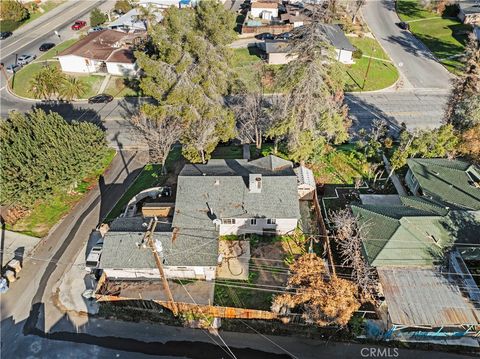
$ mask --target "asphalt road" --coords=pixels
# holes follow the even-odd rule
[[[425,45],[418,40],[409,32],[401,29],[396,25],[400,20],[395,12],[395,0],[368,0],[362,11],[363,15],[371,31],[379,41],[401,73],[404,88],[427,89],[448,89],[450,86],[451,75],[442,65],[438,63],[432,53],[427,49]]]

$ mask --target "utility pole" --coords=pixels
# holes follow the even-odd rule
[[[178,316],[178,309],[172,294],[167,280],[163,268],[162,261],[158,253],[153,239],[153,235],[158,222],[157,216],[153,218],[150,223],[144,238],[144,242],[146,240],[148,246],[149,246],[153,253],[157,268],[158,268],[163,285],[164,289],[167,294],[168,299],[171,304],[174,316]]]
[[[372,44],[371,54],[369,58],[368,64],[367,67],[364,78],[362,86],[362,90],[364,90],[364,89],[368,75],[370,68],[373,55],[374,51],[374,47]]]

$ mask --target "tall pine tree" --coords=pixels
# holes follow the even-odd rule
[[[57,191],[70,188],[78,182],[102,166],[102,162],[108,150],[104,133],[94,124],[83,122],[77,122],[67,123],[59,114],[51,112],[47,114],[42,110],[38,109],[27,113],[11,112],[8,119],[0,121],[0,141],[1,165],[0,202],[5,205],[13,204],[29,208],[37,201]]]

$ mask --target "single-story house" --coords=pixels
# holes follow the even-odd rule
[[[137,30],[142,31],[146,31],[146,22],[140,19],[140,16],[138,8],[134,8],[123,15],[108,25],[109,29],[115,29],[127,31]],[[164,18],[160,12],[155,13],[156,22],[159,22]]]
[[[236,235],[252,233],[259,234],[285,234],[294,230],[297,226],[300,215],[297,185],[297,178],[291,162],[271,155],[266,157],[251,161],[234,159],[230,160],[213,159],[204,164],[186,164],[179,175],[178,180],[175,212],[172,225],[182,233],[183,229],[194,230],[192,229],[216,230],[219,235]]]
[[[157,252],[161,258],[164,272],[166,278],[184,278],[210,280],[215,278],[218,256],[218,242],[216,236],[210,233],[206,234],[210,239],[204,241],[202,236],[204,232],[199,229],[189,231],[183,230],[181,234],[176,237],[173,231],[159,232],[154,232],[153,238]],[[151,248],[142,243],[145,233],[145,228],[141,231],[118,232],[110,230],[105,235],[99,267],[103,270],[107,278],[115,280],[140,280],[151,279],[158,280],[160,274]]]
[[[377,205],[371,204],[351,205],[352,212],[365,227],[363,231],[364,236],[363,247],[363,252],[367,261],[374,267],[395,266],[430,266],[442,260],[444,249],[453,245],[462,253],[469,253],[470,258],[476,258],[480,260],[480,253],[477,248],[480,243],[480,211],[453,210],[425,198],[412,196],[400,196],[401,205]]]
[[[380,283],[383,291],[388,312],[386,340],[392,338],[400,333],[412,335],[416,338],[452,338],[470,335],[478,335],[480,320],[480,310],[464,296],[460,287],[446,276],[433,268],[412,268],[390,267],[377,269]]]
[[[62,71],[66,72],[81,73],[88,73],[105,72],[113,75],[132,76],[136,74],[138,69],[132,50],[128,45],[143,35],[135,34],[126,34],[122,32],[108,29],[88,34],[88,35],[57,55]]]
[[[473,33],[476,39],[480,42],[480,26],[474,26]]]
[[[461,21],[466,24],[480,24],[480,2],[477,0],[459,0],[457,3],[459,9],[458,16]]]
[[[340,62],[346,64],[353,64],[353,52],[355,51],[355,47],[353,46],[345,35],[343,31],[338,24],[330,25],[332,24],[321,24],[320,27],[327,39],[334,48],[336,55],[336,59]]]
[[[291,54],[291,46],[287,40],[265,40],[265,51],[267,55],[267,63],[270,65],[279,65],[286,64],[292,61],[298,57],[296,54]]]
[[[480,169],[474,165],[462,160],[453,160],[438,158],[430,159],[412,158],[407,161],[409,169],[405,177],[406,184],[411,192],[417,196],[423,196],[438,202],[443,203],[453,208],[472,210],[480,210]]]
[[[255,18],[261,18],[265,19],[270,20],[279,16],[279,11],[278,9],[279,5],[278,1],[271,1],[262,0],[258,1],[252,1],[251,6],[251,16]]]
[[[309,7],[304,6],[306,5],[301,6],[297,4],[285,4],[285,8],[286,12],[280,15],[280,20],[286,23],[292,24],[294,28],[302,26],[311,21],[312,12]]]

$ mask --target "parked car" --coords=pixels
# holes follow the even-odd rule
[[[25,54],[18,57],[17,61],[17,65],[18,64],[22,66],[29,64],[31,62],[36,59],[36,55],[29,55]]]
[[[104,28],[99,26],[95,26],[97,27],[94,27],[88,30],[88,33],[91,33],[100,31],[104,30]]]
[[[408,23],[402,21],[402,22],[397,23],[397,26],[404,30],[409,30],[410,28]]]
[[[290,32],[286,32],[275,36],[275,39],[279,39],[286,40],[290,39],[292,35],[291,34]]]
[[[76,20],[74,24],[71,27],[72,30],[79,30],[84,27],[86,26],[86,22],[82,20]]]
[[[255,36],[255,38],[259,40],[272,40],[274,39],[274,35],[270,33],[262,33]]]
[[[87,102],[91,104],[96,103],[108,103],[112,101],[113,100],[113,96],[106,94],[100,94],[89,98]]]
[[[54,43],[44,43],[39,47],[39,51],[43,52],[47,51],[56,46]]]
[[[6,69],[6,71],[10,73],[14,73],[21,69],[22,66],[18,64],[13,64],[9,66]]]
[[[97,267],[99,262],[102,250],[102,246],[94,246],[91,250],[87,257],[86,262],[86,270],[89,271]]]
[[[11,36],[12,34],[12,32],[8,31],[4,31],[6,32],[0,32],[0,39],[2,39],[2,40],[7,38]]]

